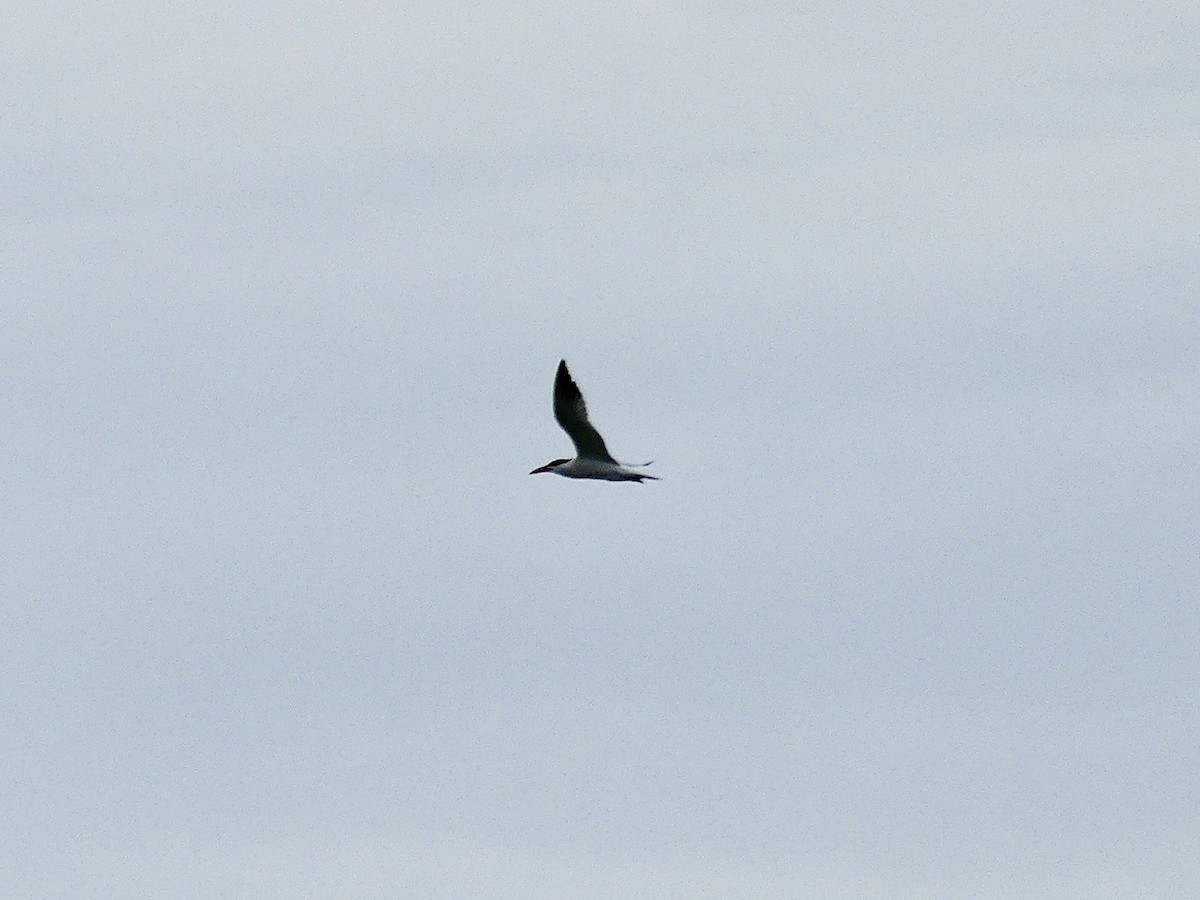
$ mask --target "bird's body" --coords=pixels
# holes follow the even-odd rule
[[[561,464],[553,469],[554,473],[567,477],[597,479],[613,481],[640,481],[645,478],[653,477],[636,472],[617,463],[578,457]]]
[[[655,477],[638,471],[635,467],[625,466],[617,462],[609,453],[602,437],[590,423],[582,394],[573,380],[563,359],[557,370],[554,388],[554,417],[575,444],[577,455],[573,460],[557,459],[534,470],[530,474],[549,472],[572,478],[641,482],[646,479],[659,480]]]

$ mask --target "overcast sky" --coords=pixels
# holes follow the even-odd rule
[[[0,637],[0,895],[54,898],[1184,897],[1200,882],[1200,61],[1200,11],[1189,3],[530,3],[301,3],[18,3],[0,34]],[[613,485],[526,474],[571,448],[551,417],[551,379],[565,356],[614,455],[653,464],[662,482]]]

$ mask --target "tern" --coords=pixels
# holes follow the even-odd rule
[[[550,472],[566,477],[615,481],[631,481],[639,483],[646,479],[655,480],[659,479],[618,463],[609,453],[602,437],[589,421],[585,402],[581,392],[569,373],[565,360],[561,360],[557,370],[554,387],[553,407],[556,420],[576,446],[575,459],[556,459],[533,470],[530,474]]]

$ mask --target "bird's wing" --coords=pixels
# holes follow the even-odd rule
[[[564,360],[560,362],[556,376],[554,388],[554,412],[556,420],[573,441],[578,456],[614,463],[617,463],[608,452],[603,438],[589,422],[585,402],[582,394],[570,375]]]

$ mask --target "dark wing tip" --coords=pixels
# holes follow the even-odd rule
[[[579,393],[577,388],[569,372],[565,360],[560,360],[555,379],[555,387],[556,395],[561,394],[573,400],[574,396]]]

